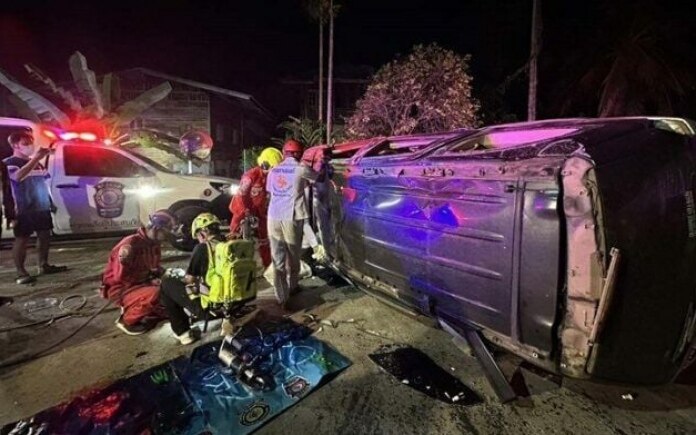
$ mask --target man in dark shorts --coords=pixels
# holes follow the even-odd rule
[[[51,152],[46,148],[36,148],[32,135],[26,132],[18,132],[10,135],[8,141],[13,150],[13,155],[3,160],[7,168],[15,202],[16,216],[14,227],[15,238],[13,248],[13,256],[18,275],[16,279],[16,284],[28,284],[34,282],[35,278],[26,270],[25,265],[27,246],[31,235],[36,232],[39,264],[38,271],[39,275],[56,273],[65,271],[68,267],[51,265],[47,262],[50,243],[50,233],[53,228],[51,210],[52,206],[49,189],[46,183],[49,174],[40,162]]]

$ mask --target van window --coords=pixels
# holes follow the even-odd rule
[[[578,131],[578,128],[536,128],[538,129],[516,130],[498,130],[488,131],[472,136],[468,136],[462,140],[437,151],[437,155],[453,155],[472,152],[492,150],[496,149],[501,150],[548,141],[552,139],[560,138]]]
[[[133,161],[119,153],[108,149],[91,146],[67,145],[63,149],[64,166],[66,176],[106,177],[123,178],[150,176],[152,175],[148,170],[138,165]]]
[[[381,157],[403,155],[409,154],[420,150],[434,143],[438,138],[429,138],[417,138],[406,140],[385,141],[371,149],[363,156],[364,158],[375,157]]]

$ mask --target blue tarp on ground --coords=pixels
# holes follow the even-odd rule
[[[80,395],[69,402],[46,410],[30,418],[2,427],[0,434],[116,434],[155,433],[196,434],[206,433],[219,434],[247,434],[259,428],[273,417],[296,403],[328,379],[351,364],[348,360],[330,347],[312,336],[288,342],[273,350],[264,361],[265,368],[273,375],[275,387],[267,392],[254,391],[240,383],[231,371],[223,366],[217,357],[220,343],[210,343],[197,348],[190,359],[181,357],[101,389]]]

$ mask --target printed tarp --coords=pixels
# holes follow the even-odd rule
[[[69,402],[43,411],[30,418],[2,427],[0,434],[132,434],[136,433],[215,434],[247,434],[259,428],[273,417],[299,401],[328,379],[350,365],[348,360],[330,347],[312,336],[286,343],[271,353],[266,361],[274,380],[274,389],[264,392],[254,391],[242,384],[217,358],[220,343],[210,343],[197,348],[190,359],[181,357],[101,389],[79,395]]]

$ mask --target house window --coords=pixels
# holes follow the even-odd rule
[[[237,129],[233,129],[232,132],[232,143],[235,145],[239,144],[240,139],[239,135],[239,131]]]
[[[216,126],[216,140],[221,142],[224,141],[225,133],[225,126],[222,124],[218,123]]]

